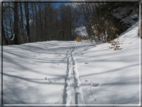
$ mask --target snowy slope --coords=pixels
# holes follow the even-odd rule
[[[82,104],[87,106],[89,104],[109,104],[113,105],[118,104],[139,104],[139,94],[140,96],[139,87],[139,79],[140,71],[139,73],[140,57],[139,48],[140,40],[137,36],[138,30],[138,24],[136,24],[122,34],[119,39],[121,50],[116,51],[109,49],[110,44],[105,43],[97,45],[89,43],[83,42],[79,43],[75,41],[51,41],[31,43],[20,45],[3,46],[3,75],[4,89],[3,87],[4,94],[3,98],[4,100],[4,104],[58,104],[56,105],[62,104],[69,105],[78,104]]]
[[[129,29],[124,33],[122,35],[119,39],[121,50],[116,51],[109,49],[110,44],[104,44],[98,45],[94,48],[89,47],[91,48],[90,49],[81,51],[79,48],[75,50],[79,52],[76,57],[77,57],[78,69],[82,86],[85,102],[87,104],[139,104],[139,94],[140,96],[139,89],[139,78],[140,74],[139,63],[140,59],[139,54],[140,50],[139,49],[139,39],[137,36],[138,24],[136,24]],[[90,86],[93,94],[91,96],[90,88]],[[91,87],[91,83],[95,85],[92,85]]]

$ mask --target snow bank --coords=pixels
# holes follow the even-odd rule
[[[139,66],[141,65],[140,62],[140,47],[139,49],[140,39],[137,35],[138,28],[138,24],[136,24],[130,28],[119,38],[120,46],[121,49],[116,51],[109,49],[110,45],[110,44],[105,43],[105,44],[98,45],[94,48],[95,47],[91,47],[85,50],[83,50],[79,48],[75,51],[78,65],[78,69],[80,76],[81,84],[84,95],[85,103],[88,104],[109,104],[113,105],[122,104],[137,104],[137,106],[140,102],[140,96],[139,98],[140,93],[139,86],[140,80],[139,82],[140,76],[140,70]],[[93,84],[98,84],[93,86],[91,86],[91,82]],[[78,44],[78,48],[79,47],[82,44]]]

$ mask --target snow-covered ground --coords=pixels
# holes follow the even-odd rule
[[[139,44],[140,44],[138,36],[137,38],[137,33],[138,27],[136,26],[132,26],[132,28],[128,29],[128,31],[124,33],[123,34],[119,39],[120,45],[121,50],[116,51],[109,49],[110,44],[102,44],[92,48],[91,47],[84,51],[80,51],[79,48],[75,48],[77,49],[75,50],[79,52],[79,54],[75,56],[77,57],[78,69],[82,86],[83,93],[85,98],[85,104],[134,104],[138,104],[139,102],[139,94],[140,96],[139,89],[139,85],[140,67],[139,69],[140,61],[140,51]],[[90,88],[91,88],[92,94],[91,96]],[[91,86],[91,81],[93,85]],[[96,101],[94,99],[95,97]]]
[[[102,105],[100,106],[110,104],[110,105],[125,104],[133,104],[137,105],[140,104],[140,42],[140,38],[137,37],[138,31],[138,24],[136,24],[122,34],[119,39],[120,47],[122,49],[115,51],[109,48],[111,44],[105,43],[96,45],[91,43],[71,41],[48,41],[44,42],[30,43],[19,45],[3,46],[3,100],[5,105],[12,104],[40,104],[51,105],[49,104],[62,105],[60,104],[70,105],[79,104],[87,106],[93,104],[98,106],[97,104]]]

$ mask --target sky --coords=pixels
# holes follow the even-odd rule
[[[56,7],[58,7],[63,4],[68,4],[66,3],[53,3],[52,5]]]
[[[76,6],[77,3],[52,3],[53,6],[58,7],[63,4],[68,5],[66,4],[72,5],[72,7],[76,8],[77,4]]]

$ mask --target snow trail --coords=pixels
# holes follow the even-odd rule
[[[75,44],[73,44],[73,45],[69,51],[67,51],[67,56],[66,54],[67,60],[67,70],[65,80],[64,93],[63,100],[63,104],[66,104],[64,105],[69,106],[71,104],[84,104],[84,100],[83,93],[80,86],[81,84],[80,80],[79,79],[79,75],[78,71],[77,66],[76,58],[74,58],[74,54],[73,53],[75,49]]]

